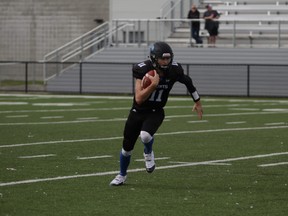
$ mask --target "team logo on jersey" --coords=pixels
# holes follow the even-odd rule
[[[139,63],[138,65],[140,68],[146,65],[143,61],[142,63]]]

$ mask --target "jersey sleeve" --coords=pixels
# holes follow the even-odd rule
[[[191,96],[195,103],[196,102],[200,100],[200,97],[195,86],[194,85],[192,80],[188,75],[184,74],[184,71],[181,65],[179,63],[178,72],[178,81],[183,84],[185,84],[185,85]]]
[[[133,65],[132,69],[133,75],[134,78],[138,79],[142,79],[147,72],[148,71],[148,67],[147,62],[143,61],[145,62],[138,63]]]

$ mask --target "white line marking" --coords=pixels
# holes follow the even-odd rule
[[[164,166],[160,166],[155,169],[159,170],[170,169],[184,167],[194,166],[205,165],[213,163],[231,162],[232,161],[247,160],[252,159],[269,157],[283,155],[287,155],[288,153],[288,152],[282,152],[278,153],[273,153],[260,155],[248,156],[232,158],[223,159],[199,162],[194,162],[182,164],[170,165]],[[102,172],[78,175],[64,176],[47,178],[39,179],[34,179],[18,181],[2,183],[0,183],[0,187],[17,185],[44,182],[62,180],[80,178],[88,177],[103,176],[118,174],[119,173],[118,169],[117,171]],[[147,170],[144,168],[137,168],[135,169],[131,169],[127,171],[130,173],[137,172],[141,172]]]
[[[53,154],[48,154],[46,155],[36,155],[32,156],[34,155],[30,156],[20,156],[17,158],[23,159],[27,159],[38,158],[53,157],[57,155]]]
[[[6,118],[25,118],[29,116],[27,115],[15,115],[11,116],[6,116]]]
[[[276,122],[274,123],[267,123],[264,125],[268,126],[279,125],[285,125],[285,122]]]
[[[263,111],[267,111],[270,112],[268,111],[275,112],[287,112],[288,110],[288,109],[284,109],[278,108],[279,109],[276,108],[274,109],[263,109]]]
[[[90,139],[72,140],[64,140],[52,141],[42,142],[30,143],[20,144],[4,145],[0,146],[0,148],[18,147],[23,146],[43,145],[50,144],[67,143],[84,142],[90,142],[99,141],[112,140],[123,139],[122,135],[121,137],[116,137],[100,138]]]
[[[187,121],[187,123],[207,123],[209,121],[207,120],[197,120],[193,121]]]
[[[98,117],[84,117],[86,118],[82,117],[84,118],[77,118],[77,120],[97,120],[100,118]]]
[[[113,156],[110,155],[101,155],[103,156],[98,156],[84,157],[77,157],[78,160],[85,160],[94,159],[109,158]]]
[[[260,167],[268,167],[275,166],[284,165],[288,165],[288,162],[278,162],[280,163],[275,163],[267,164],[257,165]]]
[[[274,112],[248,112],[244,113],[246,112],[240,113],[231,113],[215,114],[205,114],[205,117],[215,117],[232,116],[236,116],[253,115],[258,115],[275,114],[279,114],[280,112],[281,111],[276,112],[276,111]],[[195,115],[191,114],[187,115],[175,115],[167,116],[164,118],[180,118],[195,117]],[[287,111],[283,111],[280,113],[288,113],[288,109]]]
[[[217,165],[224,166],[229,166],[233,164],[230,163],[210,163],[206,165],[212,165],[219,166]]]
[[[229,124],[227,125],[232,124],[243,124],[247,122],[245,121],[239,121],[237,122],[226,122],[226,124]]]
[[[175,132],[159,133],[154,134],[157,136],[175,135],[184,134],[189,134],[206,133],[223,132],[234,131],[238,131],[263,130],[280,129],[284,129],[288,128],[288,124],[284,126],[278,126],[260,127],[238,128],[234,128],[214,129],[208,130],[188,131],[179,131]],[[88,139],[70,140],[60,140],[43,142],[29,143],[18,144],[4,145],[0,145],[0,148],[8,148],[24,146],[43,145],[50,144],[67,143],[86,142],[111,140],[124,139],[122,138],[124,137],[121,136],[117,137],[97,138],[92,139]]]
[[[49,122],[28,122],[8,123],[0,123],[0,126],[11,126],[28,125],[43,125],[60,124],[72,124],[83,123],[100,122],[107,122],[120,121],[124,121],[127,119],[123,118],[121,119],[119,118],[113,118],[115,119],[110,119],[92,120],[77,120],[67,121]]]
[[[46,106],[44,107],[51,106],[87,106],[91,104],[87,103],[32,103],[33,106]]]
[[[68,124],[81,123],[100,122],[105,122],[122,121],[126,121],[126,118],[114,118],[112,119],[106,119],[86,120],[69,121],[49,122],[32,122],[8,123],[0,123],[0,126],[27,125],[42,125],[61,124]],[[279,112],[253,112],[249,113],[242,113],[214,114],[207,114],[204,116],[209,117],[214,117],[231,116],[235,116],[242,115],[240,116],[249,115],[256,115],[275,114],[279,114]],[[176,115],[166,116],[165,120],[166,119],[175,118],[180,118],[195,117],[195,115],[191,114],[189,115]],[[287,113],[288,111],[288,108],[287,111],[283,111],[282,113]]]
[[[227,165],[225,166],[229,165],[233,165],[229,163],[209,163],[205,165],[217,165],[215,166],[220,165]],[[169,163],[176,164],[183,164],[192,163],[190,162],[179,162],[175,161],[174,163],[174,161],[170,161]]]
[[[120,100],[125,99],[130,100],[134,98],[131,96],[102,96],[82,95],[54,95],[34,94],[8,94],[4,93],[6,94],[0,94],[0,97],[7,97],[11,98],[12,97],[18,97],[27,98],[29,97],[34,99],[35,98],[71,98],[92,99],[106,99],[113,100],[118,99]],[[208,98],[202,98],[201,101],[213,102],[217,101],[218,102],[224,101],[233,102],[243,102],[264,103],[268,102],[283,103],[288,103],[288,101],[286,100],[273,100],[259,99],[255,100],[251,99],[247,100],[248,99],[234,99]],[[168,101],[184,101],[191,100],[186,97],[178,97],[180,96],[175,97],[171,96]]]
[[[154,160],[166,160],[171,158],[169,157],[157,157],[159,158],[154,158]],[[135,161],[139,162],[143,162],[146,160],[142,159],[135,159]]]
[[[25,102],[0,102],[0,106],[5,105],[26,105],[29,103]]]
[[[39,118],[43,119],[57,119],[64,118],[64,116],[44,116]]]
[[[229,110],[243,111],[260,111],[260,109],[258,108],[229,108]]]
[[[120,110],[128,110],[132,108],[130,107],[115,107],[113,108],[105,107],[103,108],[82,108],[60,109],[46,110],[40,109],[42,110],[6,110],[0,111],[0,115],[2,113],[25,113],[46,112],[44,113],[51,112],[76,112],[95,111],[101,111]],[[236,107],[244,105],[242,104],[230,104],[228,105],[205,105],[205,108],[224,107]],[[178,109],[180,108],[187,109],[185,108],[189,109],[193,106],[172,106],[169,105],[165,106],[165,109],[173,109],[177,108]],[[286,109],[274,109],[275,113],[276,113],[277,111],[288,112],[288,110]],[[265,111],[270,114],[273,110],[269,109],[267,110],[263,110],[261,111]],[[238,113],[241,114],[248,114],[250,113],[241,112],[243,113]],[[256,114],[260,112],[258,112],[253,112],[250,114]],[[207,116],[211,116],[208,114],[204,115]],[[191,116],[193,115],[188,115]]]

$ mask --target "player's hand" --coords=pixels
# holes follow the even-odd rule
[[[200,101],[197,101],[194,105],[192,110],[193,112],[196,111],[198,115],[198,117],[201,121],[203,113],[202,105]]]
[[[159,74],[158,76],[158,72],[157,74],[156,71],[154,76],[148,75],[150,74],[147,75],[148,77],[151,81],[151,85],[154,85],[152,86],[157,87],[159,83],[160,79]]]

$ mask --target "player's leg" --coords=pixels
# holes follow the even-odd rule
[[[127,174],[127,170],[130,163],[132,151],[133,149],[140,132],[142,123],[140,118],[136,113],[132,112],[131,111],[126,122],[124,130],[124,137],[122,147],[120,154],[120,172],[110,184],[111,185],[116,185],[114,186],[122,185],[126,180]]]
[[[155,168],[154,153],[153,151],[154,135],[158,129],[161,125],[164,119],[164,110],[160,110],[152,113],[147,114],[146,119],[143,124],[140,134],[140,136],[141,140],[144,145],[144,155],[146,170],[149,173],[153,172]]]
[[[142,142],[144,145],[144,153],[147,154],[148,154],[152,152],[152,146],[154,142],[154,138],[155,137],[151,136],[151,134],[146,131],[143,131],[143,129],[140,133],[140,137]]]

